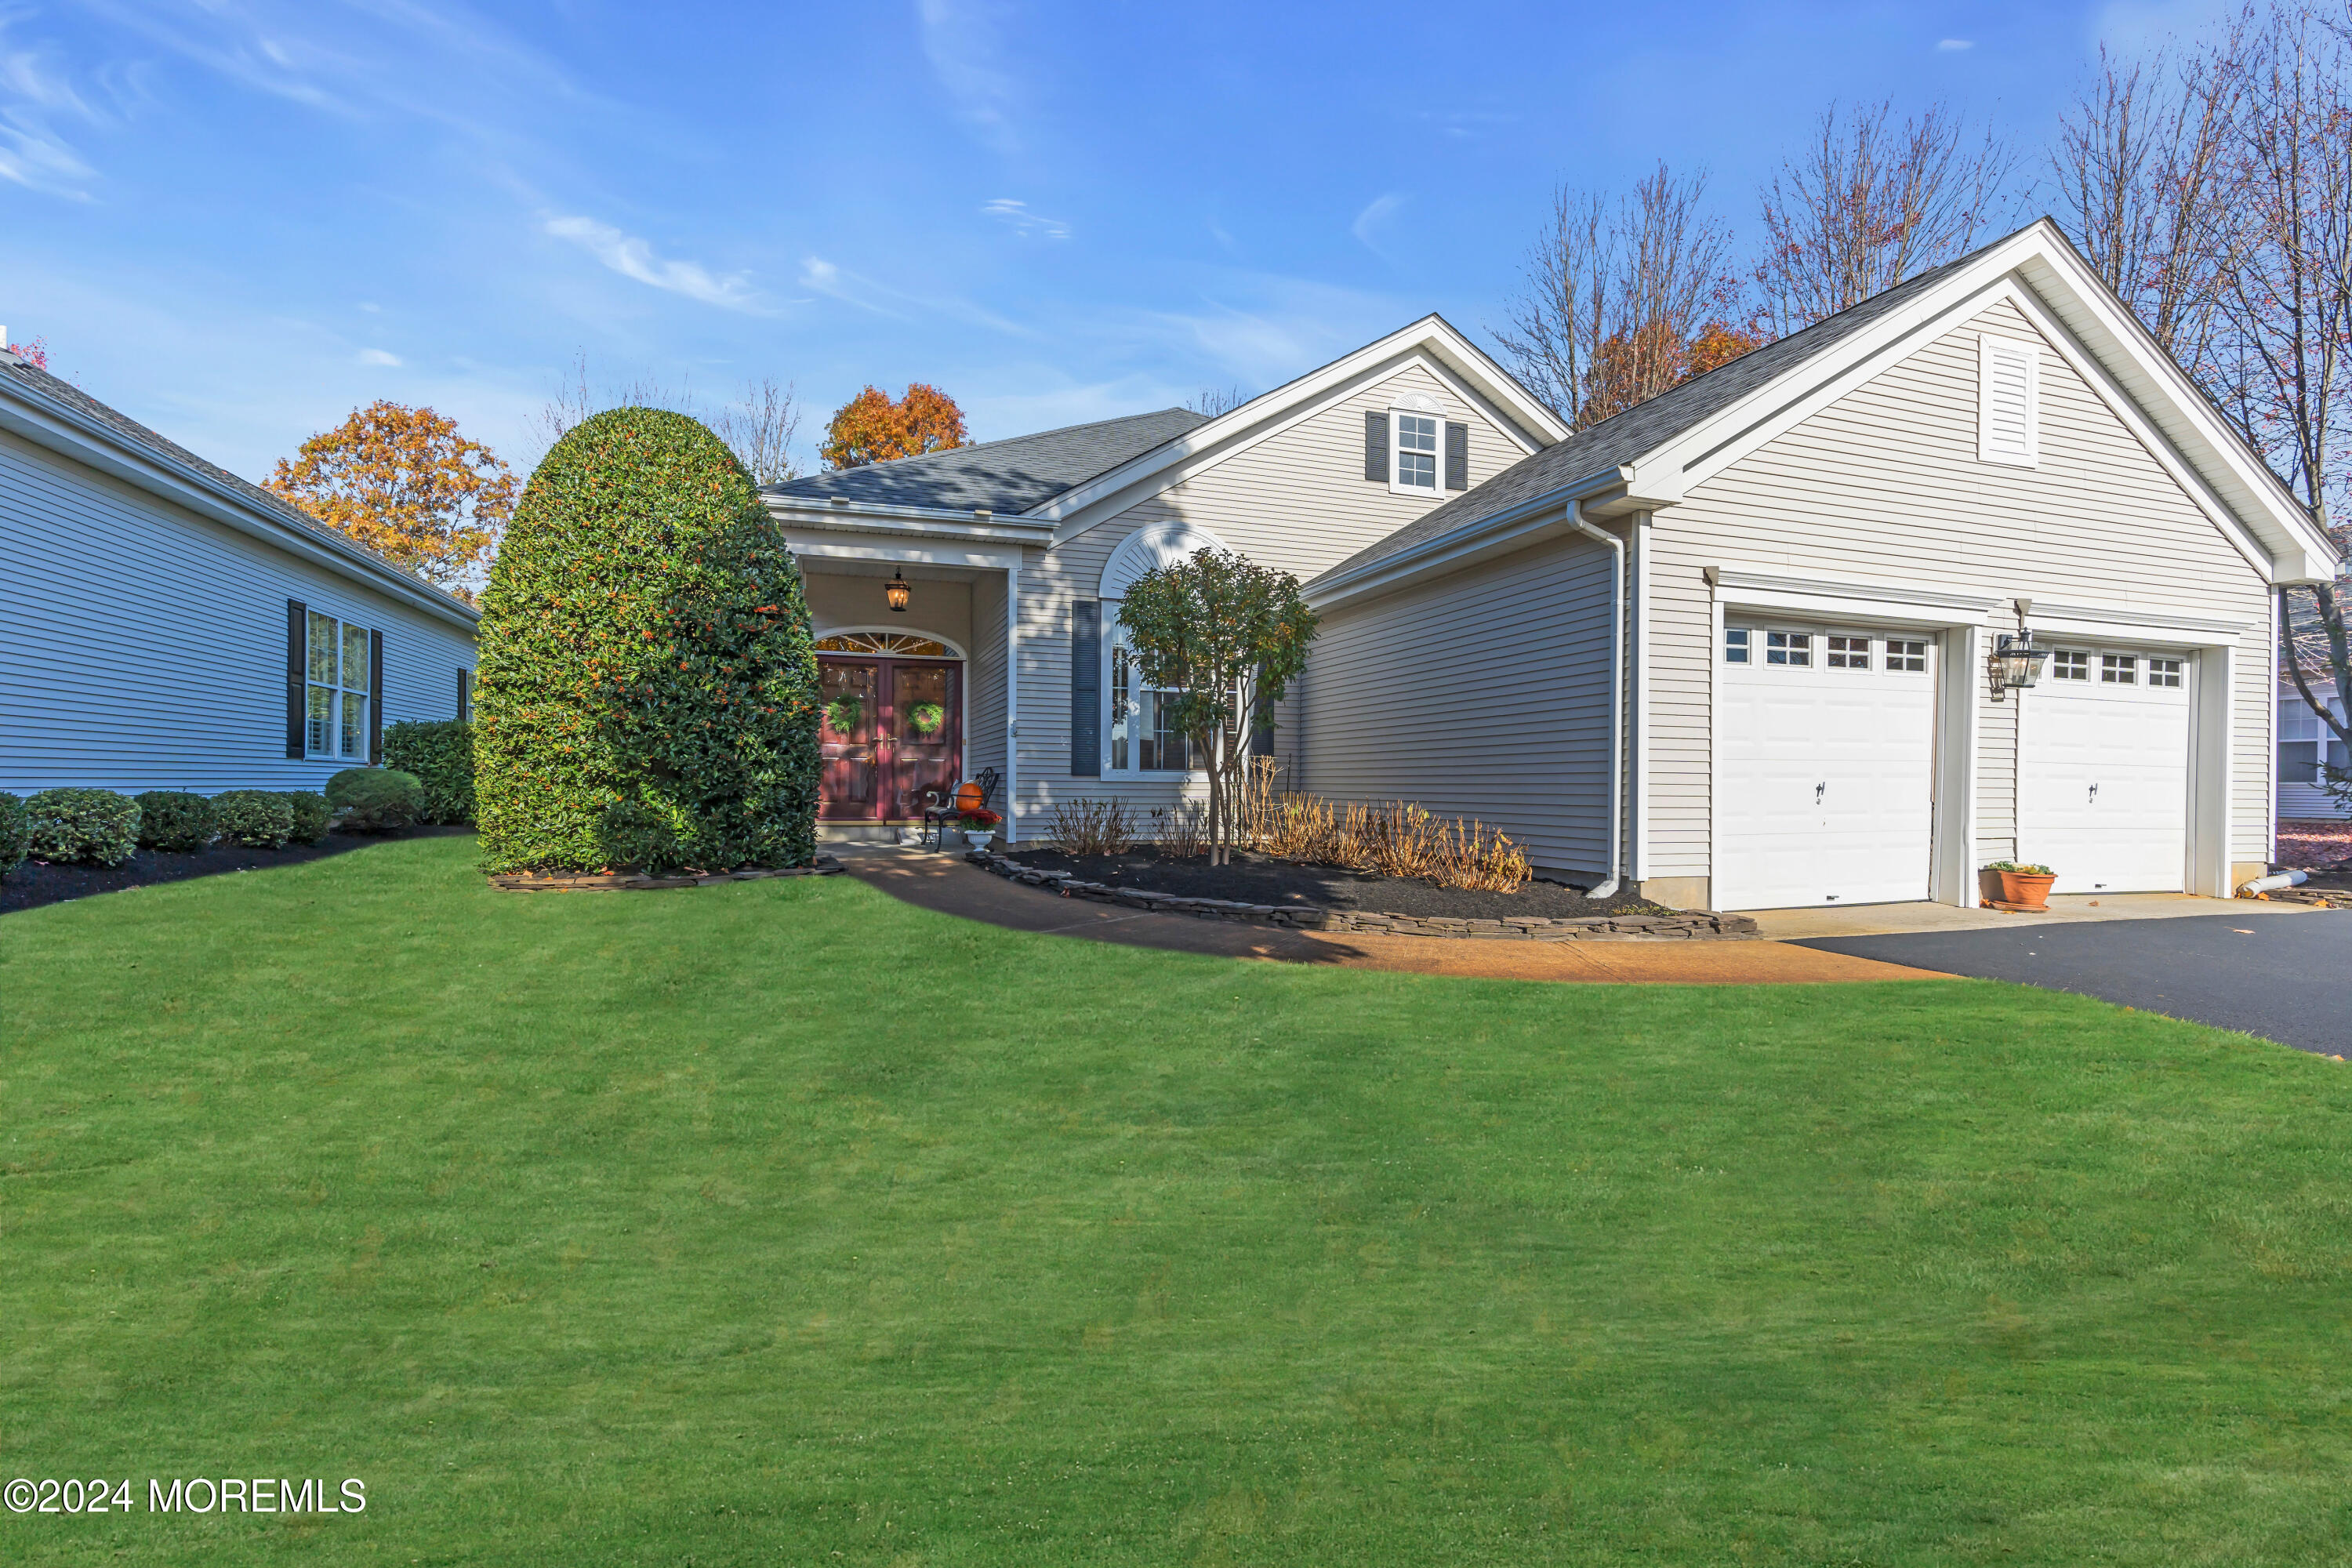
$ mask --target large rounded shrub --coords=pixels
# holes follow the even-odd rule
[[[815,662],[799,570],[748,473],[719,440],[696,420],[670,412],[629,407],[594,416],[563,436],[533,474],[500,549],[484,597],[475,692],[476,810],[488,871],[711,870],[804,864],[814,856],[818,762]]]
[[[24,802],[28,826],[27,851],[31,858],[48,862],[79,862],[111,867],[129,859],[137,847],[141,813],[136,802],[125,795],[97,788],[64,787],[37,792]]]
[[[425,805],[421,821],[440,825],[470,826],[475,818],[475,767],[471,722],[454,721],[403,721],[387,726],[383,739],[383,764],[416,776],[425,789]]]
[[[212,804],[207,797],[192,792],[158,790],[142,793],[134,798],[141,810],[138,841],[141,847],[184,853],[201,851],[207,847],[217,831]]]
[[[283,848],[295,835],[297,825],[295,809],[289,795],[275,792],[247,789],[225,792],[212,798],[215,825],[220,837],[234,845],[257,848]],[[321,797],[321,829],[323,833],[323,801]]]

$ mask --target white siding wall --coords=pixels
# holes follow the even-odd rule
[[[1307,786],[1316,793],[1352,801],[1412,800],[1441,816],[1478,818],[1510,836],[1538,868],[1598,874],[1608,868],[1612,556],[1603,546],[1580,539],[1525,551],[1329,616],[1314,652],[1307,709]]]
[[[2105,404],[2013,307],[2005,302],[1930,344],[1656,514],[1653,603],[1650,877],[1708,875],[1710,593],[1701,573],[1709,564],[1804,577],[1880,582],[2053,603],[2127,607],[2246,624],[2237,655],[2231,860],[2244,863],[2267,858],[2273,664],[2265,640],[2268,593],[2256,573]],[[1977,459],[1978,334],[1983,331],[2032,343],[2041,356],[2041,461],[2031,470]],[[2014,703],[1991,704],[1979,683],[1979,858],[2004,853],[2014,836]]]
[[[1002,772],[1005,764],[1005,577],[999,573],[972,584],[971,611],[972,626],[971,655],[967,672],[971,693],[964,772],[970,778],[992,766]]]
[[[1095,526],[1047,552],[1033,553],[1021,587],[1020,791],[1018,831],[1028,837],[1053,802],[1076,796],[1127,798],[1139,813],[1188,793],[1171,779],[1073,778],[1070,770],[1069,658],[1072,603],[1097,595],[1103,568],[1119,543],[1141,526],[1175,518],[1197,523],[1254,560],[1307,580],[1461,492],[1439,491],[1435,498],[1397,495],[1363,477],[1365,412],[1385,410],[1397,395],[1414,392],[1436,399],[1449,419],[1470,424],[1469,479],[1474,487],[1525,456],[1525,449],[1479,408],[1417,363],[1410,363],[1333,405]],[[1297,745],[1277,730],[1277,755]]]
[[[2276,816],[2282,819],[2330,820],[2352,816],[2352,811],[2338,804],[2325,788],[2310,784],[2281,784],[2276,786]],[[2300,692],[2290,683],[2281,683],[2276,691],[2280,712],[2309,711]],[[2324,701],[2334,702],[2333,683],[2314,681],[2311,689]],[[2322,755],[2326,755],[2326,742],[2332,738],[2332,732],[2322,731]]]
[[[385,722],[456,717],[457,671],[476,662],[471,632],[12,437],[0,436],[0,555],[7,578],[0,601],[0,788],[16,793],[69,784],[125,790],[317,789],[345,763],[289,760],[285,753],[287,599],[383,632]]]

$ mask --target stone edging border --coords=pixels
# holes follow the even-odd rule
[[[704,875],[659,878],[642,874],[616,875],[541,876],[524,874],[490,875],[488,879],[495,889],[515,891],[588,891],[668,889],[779,878],[838,875],[844,870],[839,861],[831,856],[818,855],[809,867],[751,869]]]
[[[1056,893],[1146,910],[1295,930],[1497,940],[1570,941],[1744,940],[1759,936],[1756,921],[1745,916],[1710,912],[1685,912],[1664,916],[1622,915],[1574,918],[1509,917],[1499,921],[1267,906],[1231,900],[1186,897],[1095,884],[1063,873],[1038,870],[987,850],[972,850],[965,860],[1003,878]]]

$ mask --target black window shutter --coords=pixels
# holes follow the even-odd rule
[[[383,756],[384,638],[382,631],[371,631],[370,636],[370,726],[369,760],[372,764],[380,764]]]
[[[1249,751],[1252,757],[1271,757],[1274,753],[1275,731],[1271,726],[1254,729],[1251,735]]]
[[[456,716],[459,721],[470,721],[470,705],[472,671],[461,666],[457,671],[457,699]]]
[[[1469,488],[1468,465],[1469,426],[1465,423],[1447,422],[1444,426],[1444,487],[1449,489],[1465,490]]]
[[[287,604],[286,708],[285,756],[299,760],[305,755],[305,665],[307,647],[307,609],[303,603],[289,599]]]
[[[1100,601],[1082,598],[1072,605],[1071,668],[1071,739],[1070,776],[1098,779],[1101,774],[1100,706]]]
[[[1384,484],[1390,482],[1390,422],[1387,413],[1368,411],[1365,415],[1365,456],[1364,477],[1366,480]]]

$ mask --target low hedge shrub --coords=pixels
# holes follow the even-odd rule
[[[293,804],[285,794],[259,790],[227,791],[213,798],[213,805],[220,836],[244,847],[282,848],[293,837],[296,826]]]
[[[419,822],[450,826],[471,826],[475,817],[475,775],[473,726],[469,721],[453,720],[437,721],[404,721],[389,725],[384,731],[383,758],[386,767],[414,775],[423,786],[424,802]]]
[[[25,859],[28,839],[28,822],[23,800],[12,794],[0,791],[0,874],[4,874]]]
[[[137,839],[141,847],[183,853],[205,849],[217,833],[211,800],[192,791],[148,791],[134,797],[141,812]]]
[[[332,819],[332,808],[327,797],[320,792],[285,792],[284,796],[292,813],[292,825],[289,837],[292,842],[307,845],[316,844],[327,835]]]
[[[417,821],[425,805],[425,788],[415,775],[393,768],[366,767],[342,770],[328,780],[324,799],[341,813],[341,830],[356,833],[386,833],[407,827]]]
[[[129,858],[138,847],[141,815],[139,805],[129,796],[103,789],[68,787],[40,791],[25,802],[29,828],[27,852],[33,858],[50,862],[83,862],[112,867]]]

